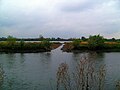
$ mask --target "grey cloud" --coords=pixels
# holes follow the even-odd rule
[[[104,3],[108,2],[109,1],[111,0],[87,0],[87,1],[83,3],[79,2],[75,3],[69,3],[71,2],[66,3],[63,5],[61,5],[61,10],[65,12],[80,12],[93,9],[98,6],[103,4]]]
[[[9,19],[0,18],[1,19],[0,22],[0,27],[10,27],[16,25],[17,22],[16,21],[9,18]]]
[[[110,6],[105,3],[107,3],[111,1],[115,1],[115,5],[118,5],[118,0],[87,0],[86,2],[82,3],[79,2],[79,0],[78,1],[78,3],[72,2],[74,3],[70,3],[70,1],[61,5],[62,4],[58,3],[54,8],[57,8],[53,10],[48,10],[50,12],[45,13],[40,10],[38,8],[33,11],[26,11],[22,12],[17,10],[21,10],[20,8],[16,10],[7,11],[6,9],[0,12],[1,13],[0,18],[0,36],[12,35],[18,37],[38,37],[40,33],[41,34],[46,37],[61,37],[66,38],[75,37],[88,36],[91,34],[95,34],[110,35],[113,33],[115,33],[120,32],[119,28],[120,28],[119,23],[120,25],[120,20],[118,20],[120,16],[119,12],[117,11],[120,10],[113,9],[113,5]],[[104,4],[103,8],[101,8],[103,4]],[[93,11],[87,11],[91,9]],[[82,11],[85,11],[81,13],[78,13]],[[45,6],[48,9],[50,8],[46,6]],[[60,4],[60,6],[56,6],[59,4]],[[71,13],[66,13],[66,12],[70,12]],[[62,11],[59,10],[63,9],[62,10]],[[2,12],[4,11],[5,13]],[[112,11],[111,9],[112,7]]]
[[[116,3],[115,6],[119,11],[120,9],[120,0],[115,0]]]
[[[45,18],[45,15],[35,14],[29,13],[31,14],[26,15],[25,13],[19,12],[19,13],[15,11],[16,12],[9,13],[8,11],[7,15],[2,12],[0,12],[4,14],[1,14],[0,19],[0,25],[1,29],[3,27],[20,27],[21,25],[21,28],[26,26],[26,27],[30,26],[30,27],[34,25],[34,26],[37,25],[41,26],[41,25],[46,23],[47,22],[47,18]]]
[[[103,29],[102,27],[103,31],[102,33],[107,34],[111,34],[120,32],[120,24],[119,26],[120,23],[116,24],[103,25]]]

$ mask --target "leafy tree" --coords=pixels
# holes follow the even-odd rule
[[[114,38],[110,39],[113,41],[116,41],[116,39]]]
[[[88,43],[89,49],[100,49],[104,47],[104,40],[103,36],[97,35],[93,35],[95,36],[90,36],[88,40]]]
[[[82,41],[86,41],[87,40],[83,35],[81,38]]]

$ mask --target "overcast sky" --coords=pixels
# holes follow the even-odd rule
[[[89,35],[100,34],[104,36],[105,37],[110,38],[114,37],[115,38],[120,38],[120,0],[0,0],[0,37],[5,37],[9,35],[12,35],[16,37],[39,37],[37,36],[42,35],[45,37],[59,37],[66,38],[75,37],[79,37],[83,36],[88,37]]]

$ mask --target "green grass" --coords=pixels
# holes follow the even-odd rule
[[[93,50],[98,51],[96,50],[103,51],[120,51],[120,43],[116,42],[106,42],[108,43],[104,43],[102,47],[100,46],[99,45],[93,48],[94,47],[89,46],[89,44],[87,44],[79,43],[78,47],[74,47],[74,46],[73,44],[73,49],[71,50]]]
[[[3,41],[5,42],[0,42],[0,51],[3,52],[26,52],[24,51],[31,52],[35,52],[46,51],[50,51],[51,50],[51,46],[53,44],[48,41],[36,42],[23,42],[25,41],[18,42],[14,42],[8,41],[10,42],[6,41]]]

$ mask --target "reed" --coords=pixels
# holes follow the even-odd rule
[[[82,57],[80,61],[77,63],[76,68],[74,72],[72,72],[72,76],[69,71],[69,66],[65,63],[60,64],[59,68],[58,66],[57,77],[57,85],[56,90],[62,90],[60,89],[64,90],[62,89],[67,90],[104,90],[104,86],[105,74],[105,69],[104,65],[101,65],[98,69],[95,65],[95,61],[85,57]]]
[[[116,83],[116,89],[119,90],[120,90],[120,81],[119,79]]]
[[[0,88],[2,86],[4,79],[4,71],[2,67],[2,65],[0,65]]]

